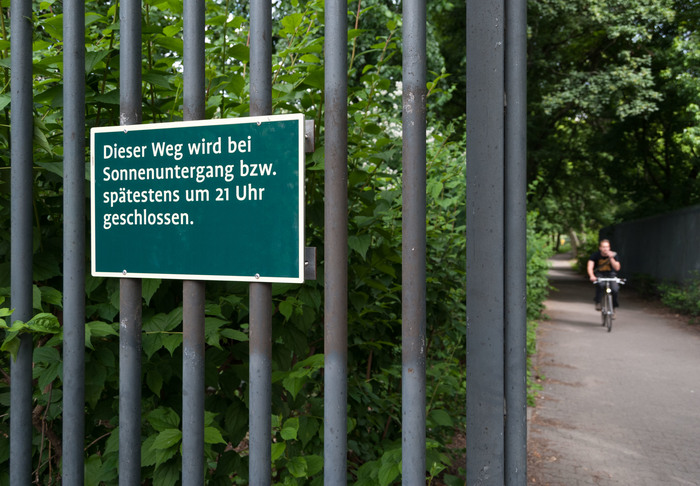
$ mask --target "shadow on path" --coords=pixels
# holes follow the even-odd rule
[[[611,334],[601,325],[600,313],[594,310],[592,284],[571,269],[572,260],[560,256],[551,261],[550,282],[556,289],[545,304],[548,320],[541,321],[538,333],[538,353],[533,362],[543,388],[530,414],[528,446],[528,484],[573,486],[578,485],[700,485],[700,332],[654,304],[633,296],[623,288],[620,293],[620,306]]]

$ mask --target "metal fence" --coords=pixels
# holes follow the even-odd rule
[[[525,1],[468,1],[467,6],[468,157],[467,234],[467,484],[525,484],[525,273],[524,90]],[[426,0],[406,0],[403,4],[403,122],[402,429],[403,485],[425,484],[426,318]],[[324,482],[328,485],[346,484],[347,473],[347,194],[347,1],[325,0],[325,266]],[[85,319],[84,208],[85,1],[64,0],[64,334],[63,485],[84,484]],[[11,191],[11,301],[14,321],[32,318],[32,0],[11,1]],[[119,485],[133,485],[141,483],[141,280],[124,278],[120,282]],[[196,485],[204,482],[204,282],[187,280],[183,284],[183,404],[182,484]],[[250,363],[249,472],[251,485],[271,484],[271,284],[255,283],[250,284]],[[31,484],[32,408],[32,341],[25,335],[11,370],[11,485]],[[141,123],[141,0],[120,1],[120,122],[125,125]],[[204,0],[184,0],[184,120],[204,118]],[[271,114],[271,1],[251,0],[250,115]]]

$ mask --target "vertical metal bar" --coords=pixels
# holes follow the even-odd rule
[[[271,70],[271,55],[272,51],[271,30],[271,2],[264,0],[251,0],[250,61],[250,116],[257,116],[272,114],[271,87],[272,83]]]
[[[526,299],[526,154],[526,109],[527,87],[526,77],[527,9],[526,0],[506,0],[505,84],[506,100],[505,123],[505,274],[505,397],[506,401],[505,430],[505,485],[512,486],[527,484],[527,373],[526,352],[527,330]]]
[[[182,463],[182,477],[183,485],[188,486],[203,485],[205,469],[204,460],[204,405],[205,389],[204,385],[205,349],[204,324],[205,320],[205,282],[193,281],[183,281],[183,381],[182,398],[183,402],[182,423],[183,456]]]
[[[120,360],[119,439],[119,486],[134,486],[140,484],[141,458],[141,343],[142,321],[142,283],[140,279],[125,279],[120,280]],[[140,124],[142,118],[141,63],[141,0],[122,0],[120,6],[120,125]]]
[[[62,474],[63,484],[84,484],[84,470],[85,350],[85,54],[85,0],[66,0],[64,11],[64,228],[63,247],[64,269],[63,310],[64,314],[63,369],[63,467]]]
[[[32,191],[33,133],[32,24],[32,2],[28,0],[11,1],[11,127],[11,305],[15,310],[10,320],[29,321],[33,312],[33,284],[32,267],[33,257],[32,230],[33,221],[32,212],[33,196]],[[11,394],[10,447],[12,452],[10,460],[10,483],[14,485],[31,484],[32,438],[32,336],[21,336],[20,346],[16,359],[11,364]]]
[[[347,154],[347,0],[327,0],[325,6],[325,180],[324,252],[325,256],[324,283],[324,324],[325,355],[324,386],[324,484],[328,486],[346,485],[347,465],[347,296],[348,221],[347,182],[348,177]]]
[[[250,284],[250,354],[249,433],[249,476],[250,484],[256,486],[265,486],[271,484],[271,331],[271,284]]]
[[[504,359],[504,254],[503,250],[504,198],[504,117],[503,112],[504,88],[504,0],[490,2],[467,0],[467,162],[466,171],[467,193],[467,282],[466,286],[467,320],[467,333],[466,466],[467,484],[504,484],[504,384],[503,375]]]
[[[204,31],[205,23],[205,5],[203,0],[184,0],[183,25],[184,42],[183,61],[183,78],[184,82],[183,93],[183,116],[184,120],[197,120],[205,118],[205,35]]]
[[[182,391],[183,409],[182,415],[183,437],[182,481],[184,486],[198,486],[204,484],[205,467],[204,460],[205,370],[205,281],[183,281],[183,387]],[[205,118],[205,47],[204,42],[205,8],[203,0],[184,0],[183,27],[184,32],[183,75],[184,80],[183,97],[183,120],[196,120]]]
[[[426,375],[426,178],[426,0],[408,0],[403,2],[403,180],[402,201],[403,205],[402,280],[402,485],[424,485],[426,476],[426,424]]]
[[[271,321],[272,296],[270,283],[251,283],[249,287],[250,339],[249,345],[250,355],[249,375],[250,379],[249,406],[249,483],[254,486],[266,486],[271,484]],[[250,60],[250,116],[270,115],[272,110],[271,85],[271,2],[264,0],[252,0],[251,5]]]
[[[141,456],[141,373],[142,281],[138,279],[120,279],[120,358],[119,377],[120,382],[119,403],[119,486],[135,486],[140,484]]]

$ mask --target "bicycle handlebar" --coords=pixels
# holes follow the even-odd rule
[[[626,283],[626,279],[621,279],[617,277],[610,278],[606,278],[600,277],[602,278],[596,278],[598,279],[594,282],[591,283],[596,284],[600,282],[615,282],[623,285]]]

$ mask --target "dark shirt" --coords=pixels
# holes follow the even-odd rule
[[[615,277],[616,273],[612,266],[611,262],[609,257],[604,257],[600,251],[597,251],[590,256],[589,260],[594,262],[594,274],[598,276],[607,277]],[[615,261],[620,262],[619,255],[615,255]]]

